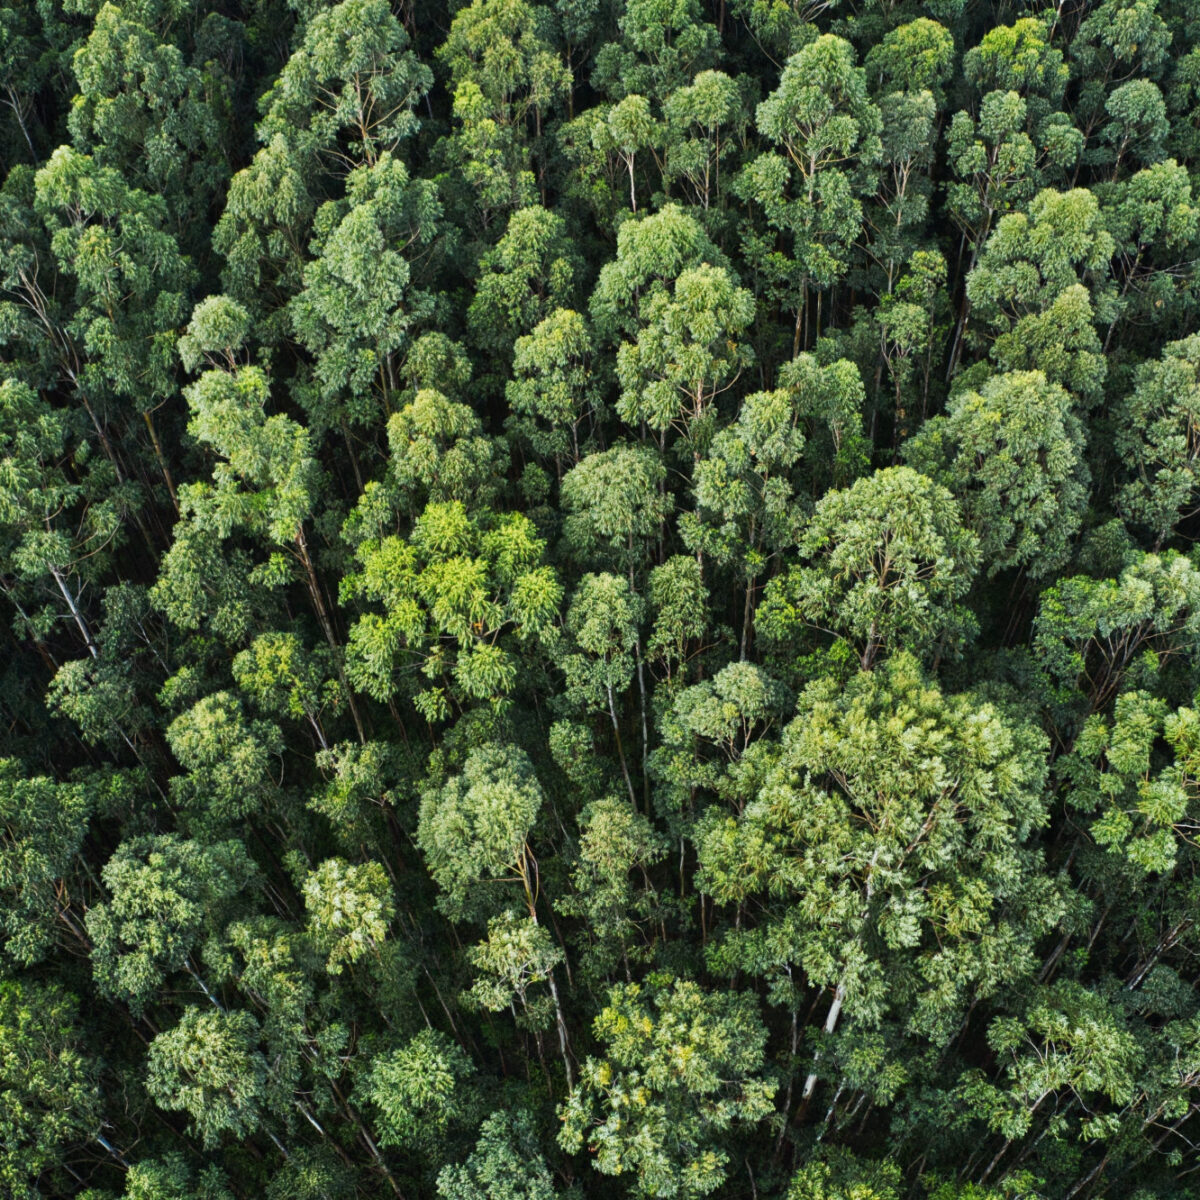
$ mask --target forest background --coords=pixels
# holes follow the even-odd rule
[[[1200,706],[1200,351],[1195,264],[1200,241],[1200,8],[1191,0],[341,0],[1,0],[0,62],[0,1194],[141,1200],[664,1197],[812,1200],[1162,1200],[1200,1196]]]

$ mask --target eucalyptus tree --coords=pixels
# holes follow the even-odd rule
[[[313,257],[302,270],[303,287],[289,304],[294,335],[313,356],[313,376],[293,387],[307,412],[309,433],[317,438],[328,428],[339,428],[349,445],[349,427],[375,424],[380,414],[390,412],[393,397],[400,388],[400,362],[411,331],[431,314],[432,300],[413,283],[410,259],[427,250],[442,214],[431,182],[411,179],[403,163],[386,150],[378,159],[351,172],[346,180],[344,197],[322,205],[314,216],[314,235],[308,247]]]
[[[147,1058],[146,1089],[161,1108],[187,1113],[190,1127],[205,1148],[215,1148],[224,1134],[246,1140],[261,1128],[267,1099],[269,1067],[266,1058],[257,1047],[258,1027],[253,1015],[244,1011],[229,1012],[192,1006],[187,1009],[177,1025],[157,1035],[151,1043]]]
[[[81,900],[85,885],[76,860],[82,848],[95,801],[94,791],[87,783],[63,782],[31,772],[25,764],[11,758],[0,760],[0,898],[0,942],[5,960],[25,966],[44,960],[65,933],[75,942],[86,942],[86,934],[71,911],[74,890]]]
[[[158,1001],[164,982],[174,974],[183,971],[207,997],[212,994],[192,957],[204,936],[220,934],[222,919],[232,915],[233,903],[258,873],[243,844],[238,840],[204,843],[183,839],[174,834],[137,836],[122,843],[100,873],[109,899],[91,906],[86,915],[86,928],[92,943],[92,965],[99,994],[125,1003],[136,1016]]]
[[[80,1020],[78,999],[54,984],[6,979],[0,982],[0,1128],[0,1177],[7,1193],[19,1200],[33,1200],[48,1188],[69,1188],[69,1160],[93,1137],[104,1143],[98,1061],[86,1052]],[[119,1152],[109,1144],[111,1152],[123,1163]]]
[[[1118,407],[1116,447],[1128,474],[1117,499],[1119,510],[1126,518],[1152,530],[1156,550],[1169,538],[1179,522],[1190,514],[1195,487],[1195,462],[1200,446],[1197,442],[1200,394],[1200,340],[1195,336],[1166,345],[1159,360],[1139,365],[1133,387]]]
[[[220,458],[213,468],[212,482],[193,482],[180,490],[182,523],[192,526],[200,537],[227,539],[238,529],[258,539],[268,555],[253,568],[250,578],[260,586],[279,587],[300,577],[340,678],[361,741],[366,734],[343,668],[343,653],[333,621],[331,607],[318,572],[306,527],[316,513],[322,478],[308,430],[284,414],[267,415],[270,382],[259,366],[245,366],[231,370],[210,368],[186,392],[192,415],[188,430],[201,444],[210,445]],[[186,574],[187,566],[179,560],[188,542],[178,539],[165,557],[160,592],[163,603],[169,604],[176,573]]]
[[[775,1085],[764,1073],[766,1032],[751,993],[709,992],[690,980],[675,980],[652,974],[644,983],[620,984],[609,990],[607,1003],[595,1020],[595,1034],[603,1046],[603,1057],[586,1059],[580,1081],[561,1110],[560,1145],[573,1152],[588,1144],[596,1169],[607,1175],[633,1174],[637,1193],[649,1197],[696,1197],[718,1189],[727,1177],[729,1155],[721,1146],[722,1134],[758,1123],[771,1112]]]
[[[134,13],[106,3],[95,15],[89,35],[73,56],[72,67],[80,89],[67,121],[75,149],[93,155],[100,164],[115,168],[133,185],[165,199],[174,223],[174,232],[191,250],[203,252],[209,207],[228,184],[231,154],[231,82],[212,59],[201,67],[189,63],[178,45],[163,40]]]
[[[481,257],[479,278],[466,320],[476,343],[504,362],[517,340],[532,333],[537,325],[573,301],[581,268],[561,217],[536,205],[513,212],[503,237]]]
[[[783,551],[794,543],[804,514],[798,476],[805,445],[804,412],[795,389],[782,388],[769,392],[756,392],[744,398],[736,420],[715,434],[706,454],[694,464],[692,484],[696,510],[680,518],[680,533],[689,548],[733,569],[744,592],[740,640],[740,658],[746,659],[759,577],[769,572]]]
[[[1196,204],[1188,174],[1177,161],[1169,160],[1148,167],[1114,184],[1106,192],[1102,207],[1105,225],[1115,241],[1114,280],[1120,287],[1103,345],[1107,352],[1120,328],[1124,337],[1136,336],[1136,327],[1147,320],[1177,319],[1191,304],[1192,286],[1184,263],[1189,262],[1200,235],[1200,207]]]
[[[342,599],[379,607],[363,612],[351,627],[348,646],[348,680],[383,703],[404,694],[428,722],[437,722],[474,703],[502,701],[517,685],[522,660],[551,645],[563,590],[554,570],[543,562],[545,547],[530,520],[521,513],[497,513],[484,508],[471,515],[460,500],[426,505],[407,538],[392,533],[365,538],[355,549],[357,568],[342,579]]]
[[[743,906],[761,892],[772,897],[753,922],[730,925],[711,957],[723,967],[739,966],[772,980],[776,1001],[798,1009],[803,1002],[791,981],[795,969],[828,1000],[814,1057],[800,1094],[807,1101],[826,1072],[840,1076],[838,1090],[862,1091],[887,1104],[905,1079],[905,1065],[893,1057],[911,1039],[942,1048],[958,1035],[973,1002],[1035,972],[1039,940],[1063,912],[1065,902],[1030,841],[1047,820],[1045,736],[1009,708],[970,694],[946,695],[926,682],[914,658],[904,652],[842,684],[828,677],[807,686],[784,736],[778,763],[739,817],[713,810],[698,832],[701,886],[720,904]],[[870,1031],[893,1025],[898,1042],[871,1045]],[[834,1038],[844,1014],[851,1024],[844,1041]]]
[[[904,448],[907,460],[947,487],[959,500],[965,524],[979,536],[979,549],[990,576],[1012,567],[1026,567],[1034,577],[1046,577],[1067,563],[1073,538],[1083,521],[1090,475],[1083,459],[1084,431],[1068,393],[1036,371],[992,376],[979,391],[959,391],[952,397],[945,416],[930,419]]]
[[[445,146],[446,161],[461,175],[454,183],[456,204],[469,214],[477,232],[488,240],[503,213],[510,216],[532,204],[545,171],[547,150],[543,145],[545,123],[571,89],[572,75],[552,40],[553,14],[548,7],[523,0],[475,0],[456,11],[446,38],[436,52],[449,74],[456,125]]]
[[[599,433],[604,410],[594,342],[584,316],[573,310],[558,308],[538,324],[528,335],[517,338],[513,346],[513,378],[507,383],[505,395],[511,414],[505,423],[511,438],[520,446],[527,445],[540,460],[551,464],[560,483],[565,470],[579,463]]]
[[[784,67],[777,89],[759,105],[756,116],[757,131],[777,148],[760,154],[747,164],[736,183],[739,194],[763,214],[769,234],[749,233],[744,244],[747,257],[768,284],[770,297],[794,316],[793,357],[805,345],[810,324],[815,334],[820,330],[820,297],[846,275],[850,249],[860,237],[863,217],[862,198],[876,190],[877,165],[882,155],[880,110],[869,96],[864,68],[857,66],[853,46],[843,39],[826,33],[792,55]],[[787,254],[773,248],[777,237],[786,238]]]
[[[528,924],[508,916],[489,923],[489,937],[473,952],[474,964],[484,972],[474,997],[487,1008],[506,990],[508,1002],[519,996],[526,1007],[525,995],[534,975],[545,979],[550,993],[560,1053],[569,1087],[573,1078],[567,1023],[553,972],[563,956],[539,921],[540,869],[529,838],[544,801],[544,792],[527,755],[515,745],[497,743],[469,752],[460,774],[449,777],[438,790],[431,786],[422,798],[417,838],[431,873],[443,891],[442,906],[452,917],[479,913],[496,901],[505,884],[518,886],[528,914]]]
[[[1091,403],[1097,400],[1107,369],[1094,322],[1105,315],[1112,298],[1108,276],[1115,245],[1102,220],[1095,194],[1079,188],[1066,192],[1043,190],[1031,201],[1028,213],[1012,213],[1000,220],[967,279],[966,294],[972,306],[972,334],[988,347],[991,360],[1003,370],[1041,370],[1051,382],[1058,383]]]
[[[947,489],[907,467],[883,469],[845,489],[825,494],[796,544],[801,562],[769,582],[760,613],[759,636],[777,643],[796,636],[805,626],[843,638],[852,646],[864,671],[870,669],[882,653],[902,648],[925,654],[961,640],[971,628],[970,614],[957,602],[967,593],[980,561],[979,538],[963,524],[959,505]]]
[[[477,1142],[464,1162],[446,1165],[439,1173],[437,1182],[438,1194],[443,1200],[553,1200],[558,1195],[551,1172],[541,1153],[538,1133],[528,1115],[519,1109],[515,1114],[502,1109],[488,1116],[482,1124]]]
[[[641,306],[641,323],[635,340],[623,342],[617,350],[617,373],[622,389],[616,409],[629,427],[643,426],[655,434],[661,451],[666,449],[667,431],[674,431],[697,463],[711,434],[720,397],[735,385],[741,373],[752,362],[752,352],[743,339],[754,317],[753,296],[735,282],[726,270],[705,265],[681,272],[669,293],[664,290],[647,299]]]

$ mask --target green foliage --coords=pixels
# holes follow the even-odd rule
[[[5,957],[24,966],[37,962],[50,950],[60,932],[56,927],[59,917],[57,891],[74,873],[74,860],[81,850],[94,800],[87,785],[57,782],[50,777],[30,775],[18,760],[0,760],[0,880],[0,894],[3,898],[0,920]]]
[[[1133,389],[1124,400],[1118,416],[1117,449],[1130,474],[1119,495],[1120,510],[1127,518],[1149,528],[1156,536],[1156,545],[1162,545],[1181,518],[1189,513],[1194,490],[1195,437],[1200,428],[1195,412],[1200,392],[1200,341],[1194,337],[1165,346],[1161,360],[1140,365]]]
[[[552,1200],[557,1195],[550,1172],[540,1151],[537,1132],[526,1114],[500,1111],[488,1117],[481,1127],[479,1139],[465,1163],[444,1166],[437,1179],[438,1195],[445,1200]]]
[[[177,1025],[155,1037],[148,1051],[146,1085],[150,1094],[162,1108],[187,1113],[193,1130],[207,1149],[218,1145],[223,1135],[239,1138],[252,1134],[260,1124],[268,1068],[263,1054],[257,1049],[258,1025],[251,1013],[241,1011],[232,1013],[189,1007]]]
[[[521,1011],[518,1021],[523,1027],[536,1029],[546,1026],[553,1017],[550,996],[529,995],[533,986],[546,981],[555,967],[564,960],[563,952],[554,944],[548,931],[530,918],[523,918],[509,910],[489,921],[487,938],[472,948],[468,956],[478,975],[467,995],[469,1003],[494,1012],[504,1011],[519,1002]]]
[[[351,629],[347,667],[352,683],[381,700],[389,699],[404,676],[418,675],[429,683],[421,692],[411,683],[417,708],[430,722],[445,718],[453,704],[500,699],[516,686],[520,648],[549,638],[563,593],[554,570],[542,562],[544,547],[531,522],[522,514],[481,511],[472,517],[460,501],[428,504],[406,539],[391,535],[363,540],[355,552],[362,571],[343,578],[343,599],[361,598],[382,605],[384,612],[363,614]]]
[[[470,1063],[463,1051],[446,1037],[432,1030],[424,1030],[402,1046],[375,1055],[356,1089],[356,1096],[374,1110],[380,1145],[419,1148],[433,1144],[462,1113],[463,1099],[459,1094],[460,1082],[470,1074]]]
[[[870,667],[883,648],[904,648],[925,652],[945,638],[960,638],[969,618],[953,603],[967,593],[979,561],[979,539],[963,526],[957,502],[947,489],[908,468],[888,468],[860,481],[847,490],[829,492],[819,503],[797,546],[805,565],[795,566],[768,586],[761,619],[760,635],[778,642],[792,636],[799,626],[808,625],[845,638],[854,646],[864,668]]]
[[[765,1033],[752,995],[705,991],[692,982],[651,975],[644,984],[620,985],[610,991],[607,1003],[595,1020],[596,1037],[604,1044],[606,1057],[586,1060],[579,1086],[565,1103],[559,1142],[572,1151],[588,1142],[598,1171],[611,1176],[633,1171],[638,1192],[644,1196],[685,1197],[708,1195],[725,1180],[729,1158],[716,1139],[730,1129],[761,1120],[770,1110],[775,1084],[763,1076]]]
[[[711,1194],[729,1200],[1188,1200],[1196,1190],[1200,1118],[1200,856],[1200,489],[1200,203],[1200,13],[1182,0],[113,0],[0,0],[0,1195],[145,1200],[538,1200]]]
[[[124,842],[104,868],[102,878],[111,898],[90,908],[86,916],[87,930],[93,944],[93,969],[100,994],[125,1002],[137,1014],[154,1001],[169,975],[184,969],[194,974],[189,958],[206,932],[218,926],[223,913],[254,876],[254,866],[240,841],[205,844],[183,840],[174,835],[151,835]]]
[[[659,455],[649,446],[621,445],[589,455],[565,476],[560,495],[567,514],[563,532],[572,552],[585,562],[597,558],[609,558],[632,573],[644,545],[656,537],[672,507],[671,497],[662,490],[667,473]]]
[[[543,801],[543,793],[528,756],[516,746],[498,744],[470,751],[461,774],[450,777],[440,788],[429,790],[422,799],[417,838],[432,875],[444,892],[444,903],[450,911],[461,911],[468,901],[478,899],[477,885],[484,882],[520,882],[528,896],[532,896],[531,862],[527,840]]]
[[[303,288],[289,306],[295,335],[313,355],[313,383],[300,397],[311,418],[314,435],[340,422],[365,425],[377,416],[380,399],[385,405],[395,389],[399,355],[412,325],[430,312],[430,300],[412,285],[409,262],[393,245],[420,250],[429,244],[441,213],[433,189],[427,181],[411,181],[403,164],[386,151],[378,160],[354,170],[347,179],[345,199],[321,205],[314,217],[313,258],[303,271]]]
[[[1071,539],[1080,526],[1087,497],[1088,472],[1084,460],[1084,433],[1067,393],[1037,372],[1019,372],[991,377],[980,392],[962,391],[951,399],[946,417],[931,419],[904,449],[909,462],[948,488],[959,500],[965,523],[978,534],[980,552],[990,575],[1011,567],[1026,567],[1034,577],[1044,577],[1068,561]]]
[[[813,683],[801,694],[795,719],[785,731],[779,760],[739,819],[712,812],[699,833],[702,886],[721,903],[738,903],[763,891],[778,899],[778,914],[763,933],[730,929],[715,959],[773,976],[792,961],[835,994],[830,1034],[843,1006],[855,1026],[879,1027],[900,1004],[905,1036],[945,1044],[974,996],[988,995],[1035,970],[1037,940],[1061,911],[1062,900],[1027,844],[1046,821],[1044,736],[1030,724],[971,694],[948,696],[927,685],[912,657],[899,653],[874,671],[858,673],[844,688],[830,679]],[[851,1043],[838,1067],[867,1091],[886,1100],[904,1078],[901,1064]]]
[[[173,754],[188,773],[172,780],[173,794],[181,805],[193,811],[199,824],[219,827],[263,806],[275,790],[273,759],[282,750],[282,741],[277,727],[267,722],[246,720],[238,698],[227,692],[216,692],[204,698],[170,724],[165,734]]]
[[[326,968],[332,975],[341,973],[344,964],[352,964],[370,952],[379,955],[379,944],[387,937],[387,928],[395,910],[385,870],[377,862],[356,866],[339,859],[327,859],[305,879],[303,887],[304,900],[309,920],[309,930],[318,951],[327,955]]]
[[[95,1133],[101,1120],[97,1064],[86,1052],[78,1025],[78,1000],[56,986],[6,980],[0,983],[0,1158],[0,1178],[7,1193],[20,1200],[32,1200],[43,1193],[42,1186],[57,1187],[65,1178],[64,1166],[69,1156]]]

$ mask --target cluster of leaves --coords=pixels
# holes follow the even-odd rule
[[[1200,18],[1191,0],[287,0],[0,0],[0,843],[0,1194],[92,1200],[577,1200],[589,1196],[697,1200],[1187,1200],[1200,1190],[1200,334]]]

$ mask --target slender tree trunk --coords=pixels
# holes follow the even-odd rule
[[[68,587],[62,574],[57,567],[50,567],[51,573],[59,589],[65,600],[89,652],[94,659],[99,659],[99,651],[92,637],[91,632],[78,606],[75,598]]]
[[[552,969],[548,973],[547,978],[555,1009],[556,1019],[556,1026],[561,1057],[565,1068],[568,1089],[573,1089],[573,1070],[570,1062],[568,1032],[561,1002]]]
[[[618,755],[631,802],[632,807],[637,810],[636,798],[621,740],[612,687],[607,685],[606,690],[611,721],[614,733]]]
[[[177,515],[180,513],[177,495],[172,476],[163,453],[161,445],[155,428],[150,410],[144,410],[143,415],[157,460],[171,499],[172,504]]]
[[[839,981],[823,1028],[824,1033],[828,1035],[835,1031],[844,1001],[845,991],[843,983]],[[801,1103],[809,1101],[814,1091],[819,1078],[815,1068],[820,1056],[819,1050],[814,1053],[813,1069],[806,1078],[801,1095]]]
[[[351,687],[345,673],[341,648],[337,641],[319,582],[308,548],[302,524],[297,527],[296,541],[306,573],[308,588],[313,605],[330,649],[338,676],[346,695],[349,709],[361,744],[366,742],[364,729]]]

